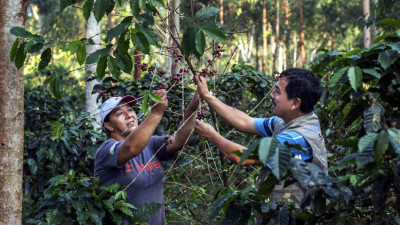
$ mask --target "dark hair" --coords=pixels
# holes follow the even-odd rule
[[[107,115],[106,115],[105,119],[104,117],[103,127],[107,135],[107,138],[111,138],[111,134],[110,131],[105,128],[104,125],[105,122],[109,122],[110,113]]]
[[[288,83],[285,90],[287,91],[288,99],[297,98],[301,99],[300,111],[304,113],[308,113],[312,111],[315,105],[321,97],[322,92],[322,88],[319,80],[317,76],[312,72],[308,70],[296,68],[292,68],[284,71],[280,74],[280,78],[286,78]]]

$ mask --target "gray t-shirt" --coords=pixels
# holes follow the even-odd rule
[[[173,159],[174,154],[168,155],[166,151],[166,145],[163,146],[165,138],[165,136],[152,136],[148,144],[142,152],[137,156],[133,158],[123,165],[118,166],[117,162],[119,151],[121,146],[124,141],[117,141],[113,139],[109,139],[100,145],[96,153],[95,162],[95,176],[99,178],[99,185],[118,183],[125,186],[132,182],[136,178],[135,182],[131,184],[127,190],[127,202],[137,207],[139,207],[145,203],[157,202],[163,204],[159,212],[147,221],[151,225],[156,225],[165,224],[165,212],[163,190],[163,186],[164,170],[159,161]],[[154,158],[153,155],[160,149],[160,150]]]

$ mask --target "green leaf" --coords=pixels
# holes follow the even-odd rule
[[[390,47],[391,47],[392,50],[398,52],[396,53],[400,54],[400,43],[398,43],[394,42],[396,43],[392,43],[386,44]]]
[[[86,60],[86,64],[90,64],[97,63],[101,59],[109,54],[110,50],[109,48],[104,48],[96,51],[87,56]]]
[[[384,109],[382,105],[377,101],[372,103],[370,107],[367,108],[364,112],[363,118],[364,120],[364,129],[365,129],[367,133],[372,133],[377,132],[383,127],[384,115]]]
[[[118,42],[118,47],[117,49],[120,56],[125,56],[128,52],[130,43],[130,39],[129,35],[126,35],[127,32],[126,32],[121,35],[120,36]]]
[[[400,29],[397,29],[396,33],[398,37],[399,36],[400,38]]]
[[[352,88],[356,91],[361,84],[362,76],[362,71],[360,67],[356,66],[357,67],[350,67],[348,71],[348,78],[350,82]]]
[[[343,76],[343,74],[347,71],[348,67],[346,67],[348,66],[344,67],[339,70],[334,74],[330,80],[329,87],[334,87],[342,76]]]
[[[79,40],[74,40],[76,41],[69,42],[66,46],[65,50],[68,51],[72,52],[70,53],[72,54],[76,53],[79,49],[80,46],[82,42]]]
[[[76,3],[76,0],[60,0],[60,11],[61,11],[67,7]]]
[[[395,51],[389,50],[387,51],[381,52],[378,57],[378,60],[382,67],[383,68],[386,70],[389,67],[397,60],[398,56],[398,55]]]
[[[361,137],[358,143],[358,152],[362,152],[369,146],[373,144],[377,136],[377,133],[369,133],[362,137]]]
[[[139,0],[130,0],[130,5],[132,13],[134,17],[138,17],[140,13],[141,9],[140,10]]]
[[[10,31],[10,33],[16,36],[25,38],[26,37],[27,37],[29,32],[24,29],[25,28],[19,27],[13,27]]]
[[[218,196],[218,198],[214,200],[212,204],[208,210],[209,219],[210,221],[214,220],[223,207],[236,193],[234,192],[230,192],[232,193],[221,194],[223,195]]]
[[[82,8],[84,19],[85,17],[85,21],[86,19],[87,21],[90,16],[90,14],[93,8],[94,2],[94,0],[86,0],[83,6],[83,10]]]
[[[117,64],[115,59],[111,56],[108,56],[107,58],[107,62],[108,68],[113,76],[117,79],[120,79],[120,75],[121,73],[120,69]]]
[[[222,42],[223,43],[227,42],[227,38],[225,34],[220,30],[215,28],[203,27],[201,29],[204,33],[206,35],[212,39],[218,42]]]
[[[280,144],[278,149],[275,153],[268,161],[271,167],[271,171],[274,176],[279,180],[281,180],[286,174],[290,164],[291,155],[291,151],[289,147],[284,145]]]
[[[131,39],[133,44],[139,51],[143,53],[148,54],[150,53],[150,46],[149,42],[144,34],[140,32],[136,32],[138,33],[131,33]]]
[[[27,161],[27,163],[29,166],[29,167],[31,174],[36,174],[37,170],[37,166],[36,161],[31,158],[30,157]]]
[[[77,52],[76,53],[77,60],[80,65],[84,64],[86,57],[86,47],[84,43],[81,43],[79,46],[79,48]]]
[[[389,141],[389,134],[385,131],[381,131],[378,135],[376,139],[376,144],[374,147],[374,153],[377,159],[379,160],[385,153],[388,147]]]
[[[94,4],[94,6],[93,10],[96,21],[98,22],[102,19],[105,14],[107,9],[108,3],[109,0],[96,0]]]
[[[218,8],[212,7],[206,7],[202,8],[196,12],[195,17],[196,20],[203,20],[211,17],[218,13],[219,13],[220,10]]]
[[[387,25],[398,28],[399,26],[400,28],[400,24],[397,20],[388,18],[389,19],[384,19],[379,22],[382,25]]]
[[[107,35],[105,41],[107,43],[113,40],[113,38],[119,39],[117,38],[122,34],[126,32],[131,23],[129,22],[124,22],[126,23],[121,23],[114,27],[109,30],[108,29]]]
[[[205,48],[206,43],[205,38],[205,37],[204,33],[200,30],[198,30],[196,34],[195,41],[196,51],[200,54],[198,55],[203,55]]]
[[[114,53],[116,57],[116,62],[119,68],[124,72],[130,74],[132,70],[133,66],[133,64],[131,56],[128,54],[127,54],[123,56],[118,55],[120,54]]]
[[[62,95],[61,89],[62,85],[62,80],[57,76],[58,77],[54,77],[50,82],[50,89],[53,94],[57,99],[61,99]]]
[[[49,64],[52,57],[52,55],[51,48],[48,48],[42,52],[41,56],[41,60],[39,64],[39,68],[40,70],[43,69]]]
[[[14,42],[11,49],[10,54],[10,61],[14,61],[15,58],[17,53],[19,43],[20,39],[18,37]]]
[[[374,69],[363,69],[363,72],[367,74],[369,74],[379,79],[381,78],[381,74],[379,73]]]
[[[148,3],[153,6],[156,7],[163,7],[164,5],[164,4],[163,0],[148,0]]]
[[[117,6],[121,7],[122,5],[122,4],[121,0],[115,0],[117,5]]]
[[[306,189],[310,186],[312,186],[311,183],[311,173],[308,169],[307,164],[308,166],[308,163],[296,158],[291,158],[290,163],[290,169],[294,177],[304,189]]]
[[[183,35],[182,42],[181,47],[182,45],[183,54],[186,56],[184,57],[189,57],[190,54],[194,52],[192,51],[196,48],[195,44],[195,40],[197,29],[191,27],[187,29],[186,29]]]
[[[393,37],[396,35],[392,33],[387,33],[389,34],[384,34],[375,38],[373,42],[374,43],[376,43],[389,37]]]
[[[147,115],[149,111],[149,94],[146,94],[143,99],[142,101],[142,105],[141,108],[144,115]]]
[[[150,93],[149,97],[150,95],[150,100],[155,102],[159,103],[163,101],[161,97],[154,93]]]
[[[137,30],[145,35],[150,45],[158,46],[158,43],[159,39],[156,33],[153,29],[149,27],[145,27],[139,24],[135,24],[135,29],[137,29]]]
[[[278,147],[279,143],[277,139],[272,137],[263,137],[260,141],[258,149],[259,158],[263,165],[266,165],[268,160],[278,151]]]
[[[387,130],[391,138],[396,141],[399,146],[400,144],[400,130],[395,128],[391,128],[387,129]]]
[[[143,13],[138,16],[138,22],[139,20],[141,24],[145,27],[149,26],[154,25],[154,18],[152,14],[148,13]]]
[[[257,149],[258,149],[258,147],[260,140],[256,140],[258,141],[253,142],[249,147],[248,149],[244,150],[239,162],[239,166],[240,165]]]
[[[99,79],[101,80],[105,75],[105,70],[107,66],[107,57],[104,57],[98,62],[96,70],[96,74],[98,78]]]
[[[154,202],[150,203],[146,203],[142,205],[142,206],[135,210],[133,217],[133,221],[141,222],[145,222],[146,221],[154,215],[160,211],[162,205],[159,203]]]
[[[44,46],[44,44],[40,42],[38,42],[34,44],[27,50],[29,53],[35,53],[40,52],[40,51]]]

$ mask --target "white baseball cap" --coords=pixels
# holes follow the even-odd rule
[[[126,101],[129,105],[133,106],[137,104],[137,101],[135,97],[128,95],[127,96],[121,97],[112,97],[105,101],[100,107],[100,112],[101,122],[103,125],[105,117],[122,101]]]

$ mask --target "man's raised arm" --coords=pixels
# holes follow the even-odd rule
[[[254,119],[245,113],[239,110],[225,104],[218,99],[210,93],[207,86],[207,82],[205,78],[201,76],[195,76],[194,79],[198,89],[201,98],[206,101],[210,108],[216,112],[223,120],[233,127],[241,132],[253,134],[258,134],[258,133],[254,125]]]

